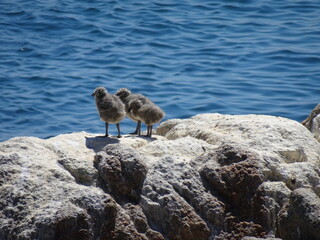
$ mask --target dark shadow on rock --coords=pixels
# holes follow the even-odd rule
[[[90,149],[92,149],[96,152],[98,152],[102,150],[106,145],[119,143],[120,142],[118,138],[114,137],[101,137],[98,136],[94,137],[86,137],[86,147]]]

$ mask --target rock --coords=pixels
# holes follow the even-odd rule
[[[290,198],[290,202],[283,208],[279,214],[278,225],[278,233],[281,238],[288,240],[300,239],[303,240],[313,240],[320,239],[320,199],[311,189],[307,188],[299,188],[292,192]]]
[[[320,163],[320,152],[319,143],[314,139],[312,139],[312,134],[298,122],[283,118],[278,117],[250,115],[237,116],[216,114],[203,114],[184,120],[169,120],[160,125],[158,129],[163,135],[169,139],[178,139],[187,136],[203,140],[210,144],[216,148],[223,144],[250,150],[255,152],[259,155],[261,159],[260,163],[264,170],[268,171],[271,179],[276,180],[285,181],[288,186],[292,189],[303,187],[310,187],[315,188],[319,183],[319,175],[316,171]]]
[[[167,176],[171,176],[173,182],[175,177],[170,172],[166,172],[167,166],[169,171],[171,167],[160,164],[153,169],[149,171],[146,180],[144,184],[142,193],[141,206],[151,224],[151,226],[163,233],[170,239],[209,239],[210,231],[205,221],[201,219],[190,204],[178,193],[166,178]],[[175,163],[169,157],[163,160]],[[201,189],[197,190],[194,190],[201,192]],[[165,170],[161,168],[165,166]],[[208,202],[210,204],[210,198]],[[210,210],[214,212],[214,209]]]
[[[320,149],[319,144],[305,128],[297,122],[279,117],[250,115],[240,116],[234,116],[215,114],[204,114],[183,120],[169,120],[160,125],[158,132],[172,141],[190,137],[205,141],[212,146],[205,152],[201,153],[197,159],[197,167],[202,179],[202,183],[215,197],[223,202],[226,206],[224,226],[222,229],[216,226],[218,230],[217,239],[241,239],[245,235],[259,237],[275,236],[276,230],[277,215],[288,200],[291,191],[301,187],[308,187],[319,193],[319,183]]]
[[[82,161],[78,159],[70,158],[63,158],[56,161],[64,168],[74,177],[77,183],[89,186],[94,184],[94,182],[97,177],[97,169],[93,167],[91,162],[89,161]]]
[[[249,237],[248,236],[241,239],[242,240],[281,240],[280,238],[276,238],[270,237],[272,238],[266,237],[268,238],[263,238]]]
[[[182,232],[187,230],[182,228],[188,228],[185,226],[190,226],[189,232],[199,229],[200,233],[195,232],[192,239],[202,239],[201,236],[208,237],[204,232],[209,232],[208,228],[221,228],[224,216],[224,204],[209,193],[203,185],[201,177],[197,170],[197,156],[199,156],[212,147],[209,144],[201,140],[189,137],[185,137],[174,141],[158,142],[153,142],[138,149],[149,156],[147,162],[150,169],[143,187],[141,206],[146,214],[153,212],[155,207],[159,210],[164,217],[158,214],[149,214],[154,226],[169,234],[171,232],[176,235],[176,239],[186,239]],[[189,217],[184,217],[181,224],[174,224],[169,221],[177,221],[172,217],[178,212],[182,215],[187,213],[192,216],[193,222],[197,220],[200,227],[195,228],[191,230],[192,226]],[[180,202],[180,205],[171,204],[172,201]],[[198,215],[205,219],[208,224],[201,220]],[[163,199],[169,199],[164,202]]]
[[[70,240],[87,239],[124,239],[120,236],[129,236],[133,239],[149,239],[135,229],[134,225],[130,218],[120,205],[108,194],[100,188],[95,186],[98,171],[93,165],[94,151],[86,147],[86,132],[77,133],[62,135],[45,140],[31,137],[24,137],[14,138],[0,144],[0,239],[8,240],[15,239],[66,239]],[[129,145],[132,139],[126,139]]]
[[[128,198],[137,202],[140,197],[142,185],[146,177],[147,169],[144,158],[133,148],[125,145],[117,144],[110,144],[101,150],[95,157],[94,164],[98,170],[98,173],[102,180],[103,184],[108,192],[110,192],[119,202],[124,198]]]
[[[221,146],[212,153],[210,152],[207,154],[211,157],[204,166],[200,169],[200,174],[205,181],[207,181],[212,191],[214,191],[226,199],[230,207],[235,206],[237,207],[232,210],[237,211],[237,215],[248,215],[248,209],[252,209],[252,199],[257,189],[267,178],[266,174],[264,174],[262,165],[260,167],[260,160],[254,153],[244,152],[238,149],[234,149],[229,146]],[[208,158],[208,155],[203,157]]]
[[[245,222],[247,221],[236,222],[233,217],[225,219],[227,220],[228,229],[226,232],[222,231],[215,239],[219,240],[232,239],[241,239],[245,236],[250,236],[265,237],[265,233],[262,228],[261,225],[253,223],[254,222]]]
[[[302,122],[302,123],[314,136],[319,142],[320,140],[320,104],[318,104],[312,111],[308,117],[303,121]]]
[[[269,116],[248,115],[238,116],[215,114],[201,114],[188,119],[168,120],[159,126],[153,138],[126,136],[122,138],[100,138],[86,132],[67,134],[44,140],[30,137],[14,138],[0,144],[0,239],[8,240],[17,239],[21,240],[28,239],[50,240],[57,239],[101,239],[181,240],[270,239],[317,239],[317,235],[320,188],[320,144],[302,124],[288,119]]]
[[[69,172],[62,168],[57,162],[58,156],[50,148],[51,145],[43,140],[35,138],[15,138],[0,144],[0,173],[1,177],[0,188],[0,220],[1,224],[0,233],[0,239],[91,239],[98,238],[103,232],[101,229],[108,231],[108,223],[113,222],[118,208],[116,202],[107,194],[100,189],[77,184]]]
[[[255,222],[261,225],[270,233],[274,235],[277,227],[275,219],[277,219],[277,215],[287,202],[290,196],[291,191],[285,184],[284,182],[272,182],[268,181],[261,184],[257,189],[253,199],[253,209],[256,209],[253,213],[253,218]]]
[[[314,161],[319,162],[318,151],[314,154],[312,150],[318,146],[317,142],[310,139],[311,134],[299,123],[295,121],[279,117],[260,115],[239,115],[205,114],[200,114],[188,119],[183,120],[179,119],[175,119],[169,120],[161,124],[157,130],[160,133],[168,139],[177,139],[182,137],[189,136],[200,139],[217,146],[223,143],[242,143],[243,148],[261,151],[271,152],[279,154],[280,151],[297,151],[302,152],[309,157],[308,161]],[[308,146],[304,142],[308,142],[312,145]]]
[[[136,137],[129,135],[122,136],[122,138],[121,139],[117,138],[111,138],[113,137],[108,138],[98,137],[94,135],[87,134],[85,138],[86,144],[87,149],[90,149],[97,153],[98,152],[102,150],[105,146],[113,144],[120,143],[130,146],[134,148],[138,148],[143,146],[155,140],[159,140],[164,139],[164,138],[160,136],[156,136],[151,139],[150,138],[142,137]]]
[[[164,237],[158,232],[151,229],[148,224],[148,220],[144,214],[140,206],[129,203],[125,205],[124,208],[130,217],[130,218],[134,224],[135,227],[139,233],[143,233],[149,240],[164,240]]]
[[[226,145],[223,145],[214,151],[202,156],[201,162],[206,162],[199,171],[202,178],[208,189],[216,195],[220,199],[224,199],[225,208],[228,211],[224,220],[224,228],[221,228],[221,232],[216,239],[240,239],[246,235],[265,236],[264,223],[255,223],[249,220],[254,219],[254,212],[258,209],[254,209],[254,196],[258,187],[267,179],[267,173],[264,173],[262,166],[260,166],[258,157],[255,153],[246,151]]]
[[[125,210],[121,208],[119,212],[117,214],[113,224],[112,225],[113,227],[108,231],[106,231],[102,238],[103,239],[124,240],[122,239],[133,240],[148,240],[148,239],[144,234],[140,234],[135,227],[133,223],[128,215],[125,211]]]

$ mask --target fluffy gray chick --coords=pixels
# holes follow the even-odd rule
[[[111,94],[107,93],[107,90],[103,87],[97,87],[93,93],[92,95],[93,97],[94,95],[96,104],[101,120],[106,122],[105,123],[106,133],[104,137],[108,137],[108,127],[109,123],[114,124],[116,124],[118,132],[118,138],[120,138],[121,137],[120,132],[120,121],[123,120],[126,114],[125,111],[125,107],[124,105],[118,96]]]
[[[146,124],[147,126],[147,137],[151,137],[152,135],[152,129],[153,125],[159,122],[165,115],[165,113],[155,104],[151,102],[152,103],[144,103],[138,100],[134,100],[136,101],[129,102],[130,108],[131,106],[130,113],[133,117]],[[141,133],[139,129],[138,135],[140,136]]]
[[[125,88],[120,88],[116,93],[116,94],[121,100],[125,105],[125,109],[127,117],[128,117],[134,121],[137,122],[137,126],[135,132],[131,133],[132,134],[139,134],[140,136],[141,128],[141,121],[132,114],[131,115],[132,106],[137,100],[139,103],[140,104],[150,104],[153,102],[146,97],[140,94],[132,94],[130,90]]]

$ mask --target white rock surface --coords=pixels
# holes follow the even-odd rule
[[[280,117],[253,115],[243,115],[201,114],[188,119],[172,119],[161,124],[152,138],[125,136],[121,138],[99,138],[95,135],[83,132],[61,135],[45,140],[32,137],[24,137],[14,138],[0,144],[0,239],[31,239],[55,239],[64,230],[71,239],[119,239],[122,235],[129,239],[164,239],[203,240],[241,239],[245,236],[286,238],[287,231],[278,231],[282,235],[277,236],[277,217],[280,210],[285,214],[291,193],[299,188],[310,189],[313,202],[320,200],[320,144],[309,130],[298,122]],[[138,183],[125,187],[135,171],[139,177]],[[83,238],[79,238],[79,232],[85,233]],[[139,174],[140,168],[148,173]],[[99,232],[98,227],[108,230]],[[120,179],[119,184],[112,179]],[[301,203],[304,207],[310,205]],[[306,237],[309,232],[303,232]]]
[[[179,139],[187,136],[202,140],[216,147],[224,143],[226,143],[254,151],[260,155],[266,168],[272,171],[273,178],[286,182],[292,189],[300,187],[315,187],[319,184],[320,146],[309,131],[299,123],[295,121],[279,117],[259,115],[241,115],[201,114],[185,120],[177,119],[168,120],[160,125],[156,132],[171,140]],[[291,179],[295,181],[295,185],[290,183]]]

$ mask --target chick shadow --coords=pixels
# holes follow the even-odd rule
[[[110,144],[115,144],[120,142],[118,138],[114,137],[106,137],[97,136],[93,137],[85,137],[86,139],[86,147],[90,149],[94,150],[95,154],[96,153],[100,151],[106,146]]]

